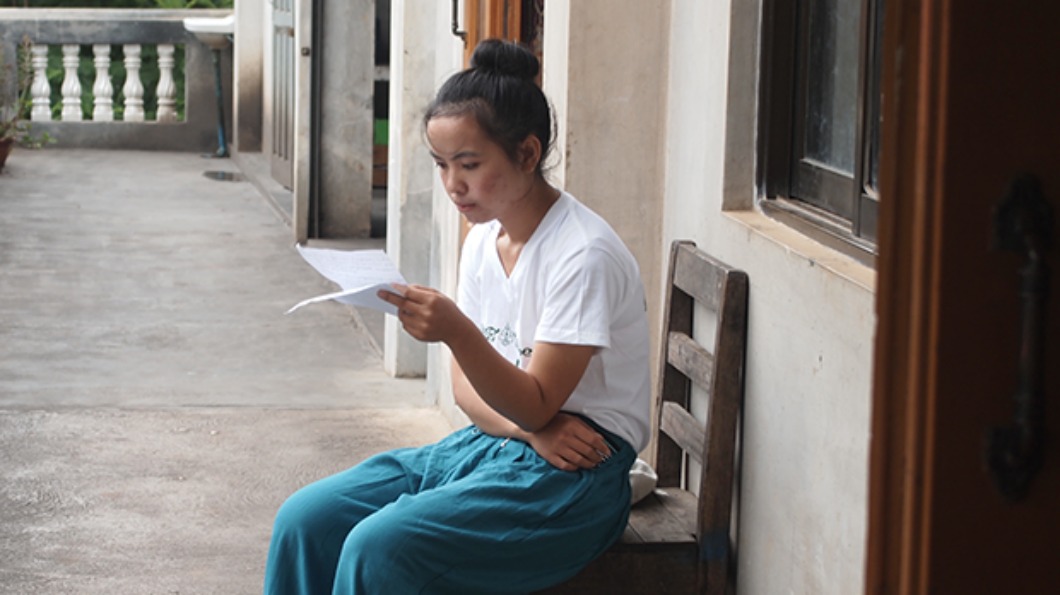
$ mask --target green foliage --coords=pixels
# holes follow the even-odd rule
[[[234,9],[234,0],[1,0],[0,6],[20,8],[123,8],[146,9],[180,9],[189,8],[212,9]]]
[[[30,47],[31,43],[28,38],[24,38],[17,48],[14,65],[8,64],[4,59],[2,46],[0,49],[0,94],[10,84],[14,85],[15,94],[13,99],[6,96],[0,96],[0,140],[11,139],[25,147],[38,148],[55,140],[46,133],[34,135],[31,130],[30,115],[32,107],[31,86],[32,77]]]
[[[31,8],[117,8],[140,9],[234,9],[234,0],[0,0],[0,7]],[[152,45],[142,45],[141,81],[144,88],[144,98],[145,120],[154,120],[157,107],[156,90],[160,75],[157,63],[157,48]],[[85,120],[91,120],[93,107],[92,85],[96,79],[91,45],[82,45],[78,75],[82,88],[82,109]],[[47,73],[52,92],[51,102],[54,120],[60,119],[62,109],[61,86],[65,75],[62,65],[61,46],[50,46]],[[121,45],[113,45],[111,51],[111,62],[110,71],[116,120],[122,119],[124,96],[122,89],[126,79],[126,74]],[[180,45],[176,46],[174,81],[176,88],[176,107],[179,121],[184,121],[185,99],[184,47]]]

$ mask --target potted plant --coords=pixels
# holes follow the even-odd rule
[[[31,135],[31,127],[28,117],[31,107],[31,89],[32,75],[30,50],[31,44],[28,38],[24,38],[14,64],[10,64],[4,59],[2,46],[0,49],[0,170],[2,170],[8,156],[16,144],[27,147],[38,148],[53,140],[47,133],[37,136]],[[10,93],[12,85],[14,93]]]

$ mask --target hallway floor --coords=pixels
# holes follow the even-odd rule
[[[291,491],[312,480],[347,467],[379,450],[433,441],[451,429],[440,413],[426,401],[424,381],[393,379],[384,373],[377,343],[369,332],[380,320],[332,301],[283,315],[297,301],[334,289],[297,256],[289,227],[250,182],[212,180],[204,171],[238,171],[230,160],[206,160],[195,154],[73,150],[18,151],[0,176],[0,594],[259,593],[273,511]],[[381,248],[383,240],[365,240],[351,246]]]

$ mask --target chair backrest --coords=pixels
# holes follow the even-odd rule
[[[688,489],[688,466],[696,464],[701,468],[696,528],[701,560],[700,585],[704,592],[723,592],[730,553],[730,525],[738,418],[742,406],[747,318],[748,275],[713,258],[686,241],[675,241],[671,249],[661,349],[657,416],[656,465],[660,487],[672,486]],[[712,342],[693,339],[693,318],[697,303],[717,316],[712,349],[705,348]],[[707,395],[706,424],[697,420],[690,411],[693,385],[698,385]]]

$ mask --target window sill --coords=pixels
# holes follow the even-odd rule
[[[871,267],[835,249],[825,245],[774,219],[757,210],[741,210],[737,211],[723,211],[723,217],[768,240],[784,249],[805,259],[813,266],[818,266],[872,293],[876,291],[876,271]]]
[[[761,199],[758,204],[764,214],[808,237],[871,268],[875,268],[876,258],[874,243],[855,236],[850,230],[850,222],[802,202],[781,198]]]

